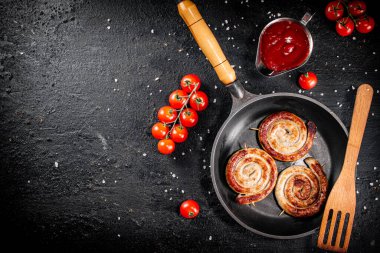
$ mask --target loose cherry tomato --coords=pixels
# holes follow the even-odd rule
[[[188,135],[188,131],[186,127],[176,124],[170,134],[170,138],[175,142],[177,143],[181,143],[183,142],[187,139]]]
[[[173,140],[169,139],[163,139],[159,141],[157,147],[158,147],[158,151],[162,154],[167,155],[172,153],[175,149],[175,144]]]
[[[170,123],[174,122],[178,115],[177,111],[173,108],[169,106],[164,106],[160,108],[158,112],[158,118],[161,122],[166,123]]]
[[[325,15],[329,20],[334,21],[335,21],[342,17],[344,13],[344,7],[341,1],[333,1],[328,3],[325,9]]]
[[[307,72],[301,75],[300,76],[298,80],[299,84],[302,89],[309,90],[316,86],[316,85],[318,81],[317,76],[312,72]]]
[[[366,11],[366,3],[363,1],[356,1],[356,0],[348,3],[348,9],[349,13],[353,16],[359,16],[365,13]]]
[[[194,218],[199,214],[200,210],[199,204],[196,201],[192,200],[187,200],[183,202],[182,203],[180,206],[180,214],[185,218],[190,219]]]
[[[183,126],[188,127],[192,127],[196,125],[198,121],[198,115],[196,111],[194,109],[190,108],[185,108],[180,114],[180,122],[181,122]]]
[[[198,92],[194,92],[190,98],[190,105],[194,110],[198,111],[202,111],[206,109],[209,103],[207,95],[202,91],[196,91]]]
[[[168,133],[169,131],[169,127],[165,124],[161,122],[157,122],[157,123],[153,125],[151,132],[154,138],[159,139],[164,139]]]
[[[356,21],[356,26],[355,26],[357,31],[361,33],[367,33],[371,32],[374,28],[375,24],[375,22],[373,18],[369,16],[360,16]]]
[[[180,83],[181,87],[185,92],[189,94],[193,89],[199,90],[201,83],[200,79],[197,75],[193,74],[189,74],[187,75],[186,75],[182,78]]]
[[[172,92],[169,97],[169,103],[172,107],[176,109],[180,109],[183,107],[187,100],[187,93],[183,90],[176,90]]]
[[[351,18],[347,17],[345,17],[340,19],[339,19],[336,24],[336,30],[339,35],[344,37],[350,35],[354,30],[354,23]]]

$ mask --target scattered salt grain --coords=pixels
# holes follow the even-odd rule
[[[374,116],[374,113],[373,113],[370,115]]]
[[[353,40],[356,40],[356,37],[352,37]]]
[[[209,240],[211,241],[212,240],[212,236],[209,236]]]
[[[160,88],[159,92],[161,93],[162,91]]]
[[[359,191],[356,191],[357,194],[359,194]]]
[[[157,77],[156,76],[155,81],[157,81],[161,78]]]
[[[172,176],[174,178],[177,176],[173,173]]]
[[[366,210],[368,208],[365,206],[363,206],[363,209]]]
[[[377,69],[373,70],[376,72],[379,70]]]
[[[182,152],[183,157],[185,154],[185,152]]]
[[[112,27],[108,26],[107,25],[107,29],[110,29]]]
[[[214,87],[216,90],[218,88],[216,84]]]
[[[152,35],[154,33],[154,29],[152,29],[151,31]]]
[[[114,80],[115,83],[119,81],[118,80],[116,77]]]
[[[339,107],[342,107],[342,104],[340,104]]]
[[[277,16],[280,17],[281,15],[281,13],[277,13]]]
[[[165,188],[164,192],[168,192],[167,188],[166,190]]]
[[[105,180],[103,178],[102,183],[105,184]]]
[[[116,235],[120,238],[122,236],[119,234]]]
[[[359,165],[359,162],[357,162],[357,165]]]
[[[113,182],[117,183],[117,180],[116,180]]]
[[[213,103],[216,103],[216,99],[215,100],[214,98]]]
[[[322,96],[324,96],[324,93],[319,94]]]
[[[314,93],[312,92],[311,90],[310,95]]]
[[[371,182],[370,185],[371,186],[375,185]]]
[[[334,92],[336,93],[337,91],[335,88]]]
[[[112,20],[109,18],[108,17],[107,22],[110,22]]]
[[[206,166],[204,164],[203,169],[206,169]]]
[[[341,104],[339,103],[341,102],[337,102],[337,105]]]
[[[303,90],[299,89],[298,93],[301,93],[302,91]]]
[[[374,167],[374,170],[377,170],[377,167]]]
[[[351,87],[353,91],[354,89],[355,91],[355,87],[354,86]]]
[[[247,81],[243,82],[246,84],[249,82]]]
[[[367,75],[367,72],[365,72],[365,75]]]
[[[169,200],[172,200],[172,197],[170,197]]]
[[[28,185],[31,181],[29,180],[27,181]]]
[[[343,66],[342,70],[344,71],[345,69]]]
[[[107,111],[110,111],[110,108],[107,108]]]
[[[373,54],[374,55],[377,53],[374,51]]]
[[[58,168],[59,165],[57,161],[54,163],[54,167]]]
[[[181,193],[184,194],[184,190],[181,190]]]
[[[378,201],[378,197],[377,198],[376,196],[375,201]]]
[[[375,91],[377,92],[378,95],[380,91],[379,90]]]
[[[116,218],[119,220],[122,218],[120,217]]]
[[[200,136],[199,138],[201,142],[203,140],[204,139]]]
[[[148,155],[145,153],[143,153],[144,158],[146,156]]]

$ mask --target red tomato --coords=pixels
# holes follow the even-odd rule
[[[177,111],[173,108],[169,106],[164,106],[160,108],[158,112],[158,118],[161,122],[166,123],[170,123],[174,122],[178,115]]]
[[[190,74],[186,75],[182,78],[180,83],[181,87],[185,92],[189,94],[193,89],[199,90],[200,86],[201,86],[201,82],[198,76],[194,74]]]
[[[196,125],[198,121],[198,115],[196,111],[194,109],[190,108],[185,108],[180,114],[180,121],[183,126],[188,127],[192,127]]]
[[[375,24],[375,22],[373,18],[369,16],[361,16],[363,17],[359,17],[356,21],[356,26],[355,26],[357,31],[361,33],[367,33],[371,32],[374,28]]]
[[[342,17],[344,13],[344,7],[341,2],[342,1],[333,1],[328,3],[325,9],[325,15],[329,20],[334,21],[335,21]]]
[[[187,96],[188,96],[186,92],[182,90],[176,90],[172,92],[169,97],[169,103],[172,107],[176,109],[180,109],[183,107],[187,100]]]
[[[366,3],[363,1],[356,1],[356,0],[348,3],[348,9],[349,13],[353,16],[359,16],[365,13],[366,11]]]
[[[169,139],[163,139],[159,141],[157,147],[158,147],[158,151],[162,154],[167,155],[172,153],[175,149],[175,144],[173,140]]]
[[[198,92],[194,92],[190,98],[190,105],[194,110],[198,111],[202,111],[206,109],[209,103],[207,95],[202,91],[196,91]]]
[[[151,132],[152,132],[153,137],[160,140],[165,138],[169,131],[169,127],[165,124],[160,122],[157,122],[157,123],[153,125]]]
[[[339,19],[336,24],[336,30],[339,35],[344,37],[350,35],[354,30],[354,23],[351,18],[347,17],[345,17],[340,19]]]
[[[316,86],[316,85],[318,81],[317,76],[312,72],[307,72],[301,75],[300,76],[298,80],[299,84],[302,89],[309,90]]]
[[[187,200],[183,202],[182,203],[180,206],[180,214],[185,218],[191,219],[196,217],[199,214],[200,210],[199,204],[196,201],[192,200]]]
[[[185,141],[187,139],[188,135],[188,131],[186,127],[182,126],[177,124],[177,126],[176,124],[170,134],[170,138],[175,142],[177,143],[181,143]]]

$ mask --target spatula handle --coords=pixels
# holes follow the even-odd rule
[[[232,83],[236,80],[236,75],[234,70],[226,58],[220,46],[212,32],[208,26],[199,12],[195,4],[191,1],[187,0],[184,0],[179,2],[177,6],[180,15],[190,30],[194,38],[204,54],[208,59],[213,67],[218,76],[220,80],[224,85],[228,85]]]
[[[343,169],[354,173],[361,144],[371,104],[373,94],[373,90],[371,86],[367,84],[363,84],[358,88],[357,92],[351,124],[349,135],[348,143],[346,151]]]

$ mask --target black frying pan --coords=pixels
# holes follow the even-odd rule
[[[262,120],[272,113],[280,111],[288,111],[295,114],[304,119],[313,121],[317,126],[316,138],[308,155],[317,159],[323,166],[331,188],[338,177],[342,167],[345,154],[345,149],[347,142],[347,131],[344,125],[334,113],[324,105],[313,99],[305,96],[289,93],[279,93],[259,96],[250,93],[245,90],[236,78],[235,73],[229,64],[212,33],[194,5],[191,1],[185,0],[178,3],[179,13],[188,26],[197,42],[217,73],[220,80],[229,90],[232,96],[233,102],[231,113],[219,131],[214,142],[211,155],[211,175],[216,194],[226,211],[240,224],[251,231],[264,236],[280,239],[288,239],[301,237],[311,234],[319,227],[322,217],[322,213],[310,218],[294,218],[285,214],[279,215],[282,211],[275,200],[273,193],[260,202],[255,203],[255,206],[236,204],[235,199],[237,194],[228,186],[225,175],[227,161],[231,155],[246,144],[252,147],[260,147],[256,133],[248,128],[257,128]],[[276,162],[279,172],[293,164],[303,164],[303,158],[295,162]]]

